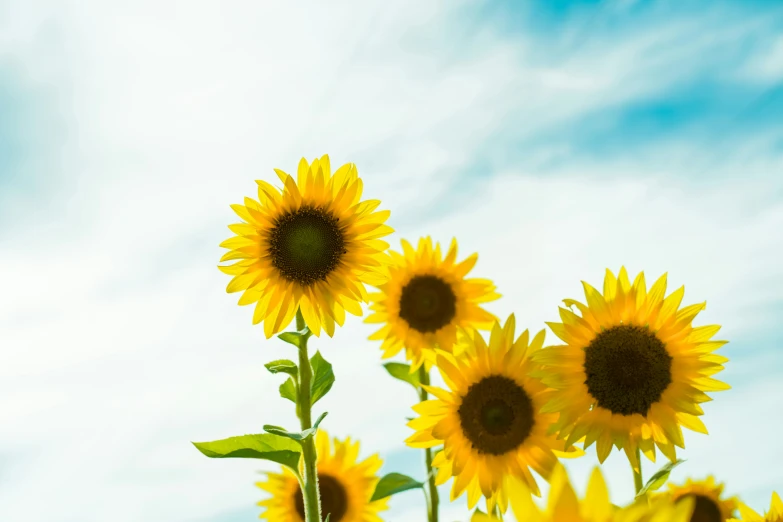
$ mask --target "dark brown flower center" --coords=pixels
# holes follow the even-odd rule
[[[671,368],[672,358],[667,352],[663,343],[646,327],[627,325],[618,325],[599,333],[585,350],[584,369],[587,377],[585,383],[590,393],[599,406],[616,414],[631,415],[636,413],[646,415],[651,405],[660,400],[662,394],[671,382]]]
[[[706,496],[697,494],[689,494],[681,497],[676,501],[679,502],[687,498],[695,498],[694,509],[689,522],[726,522],[722,517],[720,508],[712,499]]]
[[[526,391],[513,380],[503,376],[492,375],[470,386],[467,393],[462,399],[458,412],[463,433],[477,452],[495,455],[501,455],[516,448],[524,442],[531,433],[535,421],[532,402]]]
[[[343,485],[336,479],[329,475],[319,473],[318,477],[321,502],[322,520],[325,520],[327,515],[331,514],[330,522],[340,522],[347,513],[348,505],[348,500],[347,493]],[[296,490],[295,502],[296,510],[303,522],[305,520],[304,503],[301,488]]]
[[[269,237],[268,253],[274,266],[286,280],[296,282],[303,286],[310,286],[319,281],[324,281],[329,274],[337,268],[342,257],[346,252],[343,232],[339,224],[339,220],[326,210],[306,206],[281,216],[277,219]]]
[[[400,301],[400,317],[406,321],[410,327],[422,333],[433,332],[449,324],[456,314],[456,297],[452,288],[448,283],[436,276],[430,275],[413,276],[402,290]]]

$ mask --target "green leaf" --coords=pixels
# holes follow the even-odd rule
[[[279,373],[285,373],[290,375],[296,378],[298,375],[298,367],[293,361],[285,359],[280,359],[265,364],[265,366],[272,374]]]
[[[317,419],[314,424],[312,428],[317,429],[322,420],[328,415],[328,412],[323,412]]]
[[[332,369],[332,365],[321,356],[320,352],[316,352],[310,360],[313,372],[313,378],[311,384],[311,405],[313,405],[321,398],[326,395],[331,388],[335,380],[335,377]]]
[[[297,332],[285,332],[276,336],[282,340],[297,347],[297,348],[301,347],[302,340],[302,336]]]
[[[209,442],[193,443],[198,450],[208,457],[213,458],[251,458],[267,460],[281,464],[290,468],[297,473],[300,454],[300,446],[293,441],[271,434],[253,434],[240,436]]]
[[[273,425],[264,425],[262,429],[268,433],[287,438],[295,441],[300,442],[306,437],[302,435],[304,432],[300,433],[296,432],[289,432],[283,428],[279,426]]]
[[[264,425],[263,428],[266,432],[294,440],[300,443],[315,434],[321,421],[327,416],[328,412],[321,414],[312,427],[301,432],[289,432],[280,426],[272,425]]]
[[[329,513],[328,515],[327,513],[325,520],[324,518],[324,522],[328,522],[330,521],[330,517],[331,513]]]
[[[682,460],[677,460],[674,462],[669,462],[651,476],[645,485],[636,496],[637,498],[650,492],[657,490],[665,484],[672,470],[677,466],[686,461]]]
[[[410,373],[410,365],[402,363],[390,362],[383,365],[384,367],[391,376],[397,379],[408,383],[418,390],[420,386],[418,372]]]
[[[297,402],[297,393],[296,384],[294,381],[293,377],[289,377],[289,379],[282,384],[279,388],[280,396],[289,400],[295,403]]]
[[[424,484],[415,480],[408,476],[397,473],[389,473],[380,479],[377,485],[370,501],[378,500],[405,491],[418,488],[422,488]]]
[[[280,339],[301,349],[302,344],[312,335],[312,333],[307,326],[303,330],[292,332],[285,332],[276,336]]]

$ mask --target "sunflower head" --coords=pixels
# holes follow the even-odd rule
[[[758,513],[743,503],[739,503],[739,511],[741,516],[741,520],[735,519],[730,519],[730,522],[783,522],[783,502],[777,492],[773,492],[771,498],[769,511],[763,516]]]
[[[364,284],[379,284],[379,269],[383,253],[389,245],[378,238],[391,234],[392,229],[384,224],[390,211],[375,212],[380,200],[361,201],[363,185],[354,164],[345,164],[332,174],[328,155],[309,164],[304,158],[300,161],[296,178],[280,170],[275,170],[284,186],[279,189],[264,181],[258,181],[258,200],[246,197],[243,205],[231,205],[243,222],[228,226],[236,235],[219,245],[229,250],[220,261],[239,260],[234,264],[218,267],[225,273],[233,276],[227,288],[228,293],[243,291],[239,305],[255,304],[253,324],[263,323],[267,339],[286,327],[300,308],[308,327],[318,336],[322,327],[330,336],[334,334],[335,324],[343,325],[346,310],[355,315],[362,315],[360,303],[368,301]]]
[[[455,342],[457,327],[489,329],[496,318],[482,308],[480,304],[500,298],[490,280],[466,277],[477,261],[477,253],[457,263],[457,242],[454,238],[444,258],[439,242],[434,245],[430,237],[420,239],[416,250],[407,240],[402,240],[402,252],[390,251],[384,269],[384,283],[378,286],[379,292],[370,293],[371,309],[374,313],[367,317],[366,323],[383,323],[381,329],[371,335],[370,340],[382,340],[383,358],[392,357],[404,347],[413,372],[426,361],[428,368],[435,359],[435,348],[450,352]]]
[[[727,342],[711,340],[721,327],[717,326],[692,327],[691,322],[706,305],[702,303],[680,308],[684,286],[665,297],[666,275],[662,276],[647,290],[643,273],[638,274],[632,285],[624,267],[616,277],[607,269],[602,293],[583,281],[586,304],[570,299],[563,300],[568,308],[560,308],[561,323],[548,323],[551,329],[565,344],[538,351],[534,358],[545,367],[540,374],[543,382],[552,388],[544,411],[560,414],[554,429],[569,445],[584,438],[585,448],[596,442],[599,460],[603,463],[614,446],[625,451],[634,468],[638,468],[637,447],[654,461],[656,447],[673,462],[676,458],[675,447],[685,447],[681,427],[704,433],[708,432],[699,417],[704,413],[699,404],[711,400],[705,392],[730,389],[727,385],[711,377],[722,370],[727,359],[713,352]]]
[[[695,506],[689,522],[727,522],[733,515],[738,505],[737,497],[723,498],[724,485],[716,483],[714,477],[710,476],[705,479],[696,481],[689,479],[683,485],[669,484],[669,491],[657,495],[657,497],[668,497],[675,503],[691,498]]]
[[[441,484],[455,476],[451,494],[452,501],[467,490],[469,507],[473,508],[482,494],[488,499],[490,512],[497,504],[504,513],[507,508],[510,480],[516,479],[537,496],[539,491],[531,470],[548,479],[557,461],[557,453],[564,449],[563,443],[547,433],[556,416],[540,413],[546,387],[528,375],[537,368],[529,357],[542,347],[545,333],[541,331],[531,340],[527,330],[515,339],[515,319],[512,314],[503,326],[496,322],[492,328],[488,345],[477,331],[461,331],[459,357],[443,351],[438,352],[436,364],[449,390],[425,386],[437,399],[422,402],[412,407],[420,416],[407,424],[417,432],[405,441],[411,447],[424,448],[442,444],[445,448],[433,459],[433,466],[438,468],[436,483]]]
[[[383,461],[375,454],[364,461],[358,461],[359,443],[347,438],[342,441],[335,439],[330,443],[327,433],[321,429],[316,432],[317,468],[323,518],[331,514],[330,522],[382,522],[378,513],[387,509],[388,498],[370,502],[378,480],[376,474]],[[267,480],[256,484],[260,488],[270,494],[268,498],[257,503],[265,508],[259,518],[273,522],[304,522],[304,508],[303,495],[297,479],[288,468],[283,468],[283,473],[267,473]]]
[[[517,520],[530,522],[688,522],[692,506],[691,500],[676,504],[667,499],[657,499],[651,502],[635,503],[621,509],[611,503],[607,486],[599,467],[594,468],[589,480],[585,497],[580,500],[577,496],[564,467],[558,464],[552,475],[546,508],[542,510],[534,503],[529,495],[514,496],[511,501],[512,509]]]

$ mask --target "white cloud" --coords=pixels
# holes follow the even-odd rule
[[[769,39],[760,53],[752,60],[748,64],[744,69],[745,74],[751,79],[763,82],[777,82],[783,79],[783,35],[778,35],[773,39]]]
[[[721,169],[738,174],[706,188],[687,182],[687,168],[664,157],[677,146],[662,147],[657,160],[640,164],[627,157],[587,164],[575,150],[548,151],[569,160],[542,178],[534,158],[513,169],[499,163],[491,178],[464,206],[433,219],[426,216],[492,137],[513,127],[523,137],[575,121],[605,107],[638,99],[684,84],[719,62],[720,50],[741,32],[758,30],[758,20],[723,31],[699,32],[699,18],[622,34],[623,46],[610,37],[595,39],[557,67],[534,57],[542,41],[500,37],[481,27],[469,58],[463,60],[449,28],[461,23],[453,3],[329,3],[329,7],[247,4],[230,11],[202,4],[137,2],[125,5],[92,2],[28,11],[3,43],[27,61],[33,79],[49,73],[62,82],[70,128],[58,176],[69,182],[63,194],[42,192],[32,214],[17,214],[20,226],[2,231],[7,242],[0,245],[0,340],[4,361],[0,366],[0,444],[13,451],[15,477],[0,476],[0,519],[14,521],[186,521],[237,508],[255,501],[254,474],[264,463],[206,460],[188,442],[258,431],[266,421],[294,427],[294,413],[277,394],[278,379],[263,372],[264,361],[294,355],[250,325],[251,312],[222,291],[228,280],[214,268],[232,215],[227,206],[252,193],[255,178],[273,179],[272,166],[292,170],[300,156],[330,152],[334,162],[356,161],[366,182],[366,197],[380,197],[405,238],[427,233],[444,242],[457,234],[464,254],[481,252],[476,275],[494,279],[505,297],[490,308],[502,316],[514,310],[520,325],[536,328],[554,317],[561,298],[578,296],[580,278],[598,284],[606,267],[648,271],[648,279],[669,269],[672,287],[687,282],[686,300],[710,302],[703,321],[726,324],[725,338],[734,339],[772,324],[772,316],[758,311],[780,302],[783,207],[760,192],[771,185],[741,181],[748,163],[740,151],[758,137],[737,144],[721,159]],[[378,346],[365,340],[372,329],[355,318],[333,338],[313,342],[335,366],[338,382],[319,407],[331,412],[324,425],[337,436],[360,436],[365,452],[395,449],[410,431],[400,422],[410,411],[399,388],[380,367]],[[753,434],[760,445],[774,445],[760,415],[743,405],[759,394],[776,392],[772,373],[768,381],[716,399],[715,432],[701,447],[726,452],[736,437]],[[725,472],[754,469],[744,488],[767,485],[763,459],[741,461],[727,458]],[[754,172],[775,172],[783,158],[754,155]],[[40,34],[52,27],[61,55]],[[618,470],[611,484],[625,480]]]

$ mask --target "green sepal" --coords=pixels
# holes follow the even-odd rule
[[[316,432],[321,421],[327,416],[328,412],[325,412],[321,414],[312,427],[301,432],[289,432],[280,426],[272,425],[264,425],[262,429],[268,433],[291,439],[300,443],[313,436]]]
[[[668,462],[660,469],[652,475],[636,496],[638,498],[650,492],[658,490],[665,484],[672,470],[677,466],[686,461],[682,460],[677,460],[673,462]]]
[[[303,330],[292,332],[285,332],[276,336],[280,339],[301,349],[302,344],[313,334],[307,326]]]
[[[295,378],[299,377],[298,376],[298,367],[293,361],[285,359],[280,359],[265,364],[266,369],[274,374],[279,373],[285,373],[290,375]]]
[[[273,434],[250,434],[210,442],[192,443],[201,453],[210,458],[251,458],[267,460],[281,464],[291,469],[298,474],[298,465],[301,453],[299,445],[295,442]]]
[[[380,479],[370,500],[371,502],[409,490],[419,488],[423,488],[424,484],[415,480],[408,476],[398,473],[389,473]]]
[[[295,381],[293,377],[289,377],[279,388],[279,392],[281,397],[288,399],[296,404],[297,402],[297,386]]]
[[[311,382],[311,406],[315,404],[319,399],[326,395],[331,388],[335,380],[335,377],[332,369],[332,365],[321,356],[320,352],[317,351],[310,360],[313,373],[313,378]]]
[[[383,365],[387,372],[393,377],[401,381],[406,382],[413,386],[417,391],[421,385],[419,378],[418,372],[410,373],[410,365],[402,363],[390,362]]]
[[[325,520],[324,518],[324,522],[328,522],[330,521],[330,517],[331,513],[329,513],[328,515],[327,513]]]

